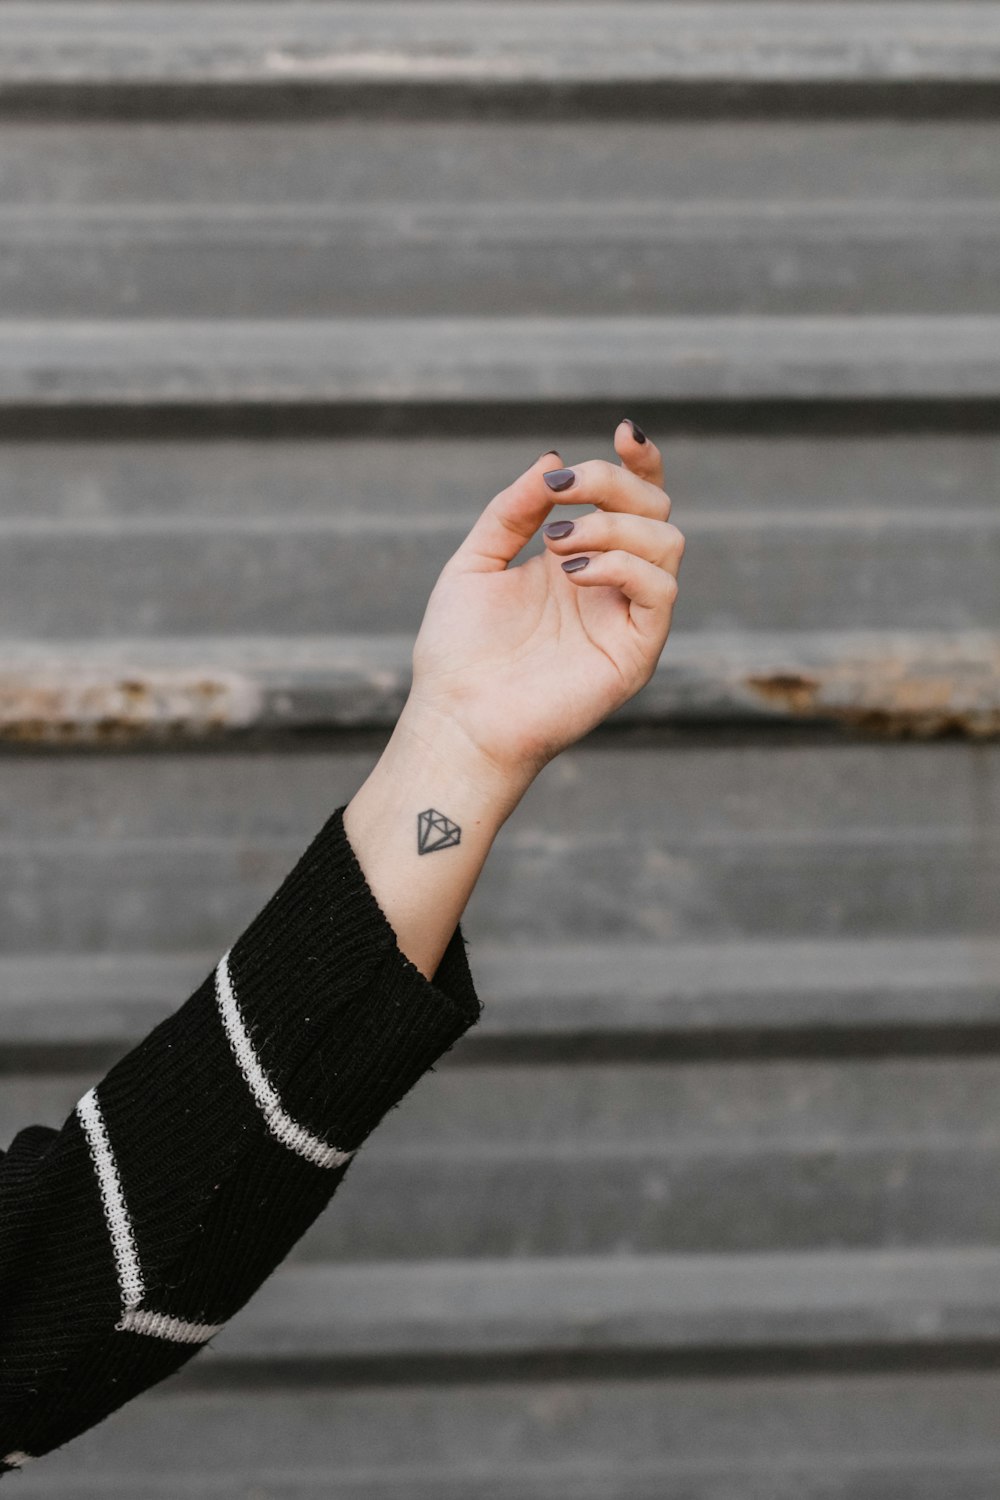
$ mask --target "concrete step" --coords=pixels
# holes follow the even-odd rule
[[[593,942],[519,944],[515,950],[496,942],[477,943],[471,958],[485,1010],[478,1024],[440,1066],[445,1067],[495,1060],[573,1061],[588,1058],[681,1058],[696,1055],[770,1055],[796,1051],[815,1054],[955,1051],[994,1039],[1000,1028],[1000,943],[989,938],[843,939],[832,940],[724,941],[710,944]],[[6,1071],[21,1065],[59,1070],[98,1058],[108,1066],[179,1005],[211,971],[218,955],[208,950],[198,953],[38,953],[0,958],[0,1062]]]
[[[993,201],[778,201],[533,203],[261,205],[255,202],[177,206],[146,201],[121,207],[8,205],[0,231],[5,316],[11,317],[401,317],[409,315],[544,316],[739,314],[997,314],[1000,310],[1000,211]]]
[[[992,1247],[943,1251],[836,1252],[801,1254],[579,1258],[409,1265],[319,1266],[280,1269],[214,1341],[205,1363],[274,1366],[286,1361],[404,1361],[421,1357],[484,1360],[582,1353],[602,1357],[641,1351],[662,1354],[765,1348],[777,1351],[806,1347],[994,1346],[1000,1336],[1000,1253]]]
[[[335,3],[246,5],[188,0],[116,4],[114,8],[71,0],[47,0],[43,5],[8,4],[0,62],[0,98],[9,111],[60,105],[80,111],[206,105],[261,109],[276,103],[326,109],[401,106],[419,110],[454,99],[461,106],[589,108],[678,109],[777,96],[801,107],[800,94],[873,95],[884,106],[915,95],[922,108],[959,90],[990,102],[1000,76],[1000,6],[952,1],[946,11],[929,3],[735,3],[589,5],[482,3],[459,10],[447,3]]]
[[[113,638],[92,640],[4,640],[0,645],[0,740],[20,744],[53,745],[234,740],[249,733],[382,727],[394,724],[410,689],[413,633],[401,634]],[[679,620],[649,684],[607,719],[612,726],[715,723],[830,724],[889,736],[929,738],[948,732],[993,739],[1000,725],[1000,676],[997,635],[986,630],[874,630],[751,632],[690,630]]]
[[[427,213],[466,214],[466,234],[481,216],[492,215],[499,231],[509,213],[560,216],[610,204],[622,215],[677,211],[726,215],[734,205],[796,205],[800,213],[825,215],[835,206],[891,217],[905,208],[933,214],[948,204],[959,223],[967,211],[991,213],[1000,192],[1000,157],[996,150],[996,125],[989,119],[837,117],[828,113],[790,121],[753,113],[734,128],[731,120],[591,117],[532,119],[525,100],[512,119],[491,120],[480,101],[456,124],[437,115],[405,122],[352,115],[314,120],[227,119],[218,113],[139,120],[114,115],[85,119],[5,120],[0,137],[0,179],[11,214],[80,215],[237,213],[251,205],[263,229],[273,216],[295,214],[304,226],[318,215],[406,213],[406,222],[425,222]],[[664,11],[644,4],[636,37]],[[378,257],[368,257],[369,286],[380,278]],[[617,6],[600,8],[604,17],[622,14]],[[4,281],[6,311],[14,310]],[[571,13],[560,5],[561,26]]]
[[[328,1212],[315,1221],[290,1253],[295,1263],[414,1262],[425,1259],[723,1253],[992,1245],[1000,1234],[1000,1208],[991,1187],[1000,1169],[1000,1060],[995,1046],[983,1054],[774,1058],[752,1054],[716,1059],[545,1062],[454,1064],[436,1070],[380,1126]],[[5,1143],[29,1122],[59,1126],[101,1073],[95,1068],[69,1073],[6,1075],[0,1105],[0,1137]]]
[[[0,409],[118,409],[332,407],[390,410],[405,405],[488,408],[503,402],[617,402],[922,401],[995,400],[1000,392],[1000,316],[875,317],[472,317],[439,317],[237,321],[137,319],[102,321],[11,320],[0,325]]]
[[[281,522],[294,535],[296,526],[378,532],[387,546],[395,525],[440,535],[468,526],[484,505],[553,444],[569,464],[594,457],[618,462],[611,443],[617,412],[607,425],[564,412],[527,415],[514,436],[495,430],[370,434],[226,435],[198,432],[164,437],[27,440],[8,435],[0,443],[5,482],[0,492],[0,518],[10,525],[7,546],[34,527],[56,543],[64,527],[82,549],[89,528],[115,530],[205,528],[207,540],[230,524],[236,536],[258,524],[265,534]],[[685,528],[702,526],[702,546],[715,526],[728,525],[748,545],[756,522],[777,544],[785,527],[833,528],[836,515],[865,534],[890,522],[922,527],[933,513],[947,535],[951,517],[996,515],[991,502],[1000,489],[1000,439],[988,423],[887,421],[880,414],[875,434],[862,426],[858,412],[807,427],[805,411],[774,413],[760,433],[717,425],[708,431],[679,427],[675,414],[639,405],[632,414],[662,447],[676,518]]]
[[[683,1379],[652,1374],[509,1379],[498,1371],[492,1378],[415,1385],[411,1383],[317,1386],[315,1374],[296,1388],[194,1389],[190,1378],[214,1358],[211,1345],[180,1375],[17,1476],[19,1493],[56,1500],[174,1500],[180,1490],[192,1500],[595,1500],[942,1500],[993,1500],[1000,1455],[1000,1378],[992,1371],[825,1373],[695,1374]]]
[[[835,742],[725,739],[659,740],[648,731],[621,745],[610,737],[566,752],[536,782],[492,851],[468,911],[469,934],[510,947],[523,941],[714,942],[752,938],[995,937],[1000,887],[1000,761],[995,744]],[[0,859],[0,941],[7,954],[223,950],[275,889],[332,808],[348,801],[377,758],[378,750],[302,746],[291,758],[276,749],[162,749],[153,756],[94,750],[80,756],[11,754],[7,759]]]
[[[165,513],[156,516],[26,517],[0,521],[0,639],[127,640],[131,638],[274,635],[276,651],[290,636],[319,634],[416,633],[437,574],[477,518],[472,502],[463,516],[411,514],[408,496],[397,516],[340,511],[331,495],[327,515],[293,518],[283,514],[219,519]],[[966,506],[870,510],[862,516],[845,508],[733,513],[699,506],[683,519],[685,553],[681,612],[687,630],[870,630],[1000,630],[1000,510],[970,498]],[[545,551],[540,536],[524,548],[523,559]],[[584,507],[559,507],[559,516],[585,514]]]
[[[751,1253],[993,1244],[1000,1233],[1000,1212],[991,1185],[1000,1169],[1000,1126],[996,1111],[1000,1065],[995,1050],[981,1057],[861,1058],[704,1061],[453,1066],[434,1074],[384,1121],[329,1212],[317,1219],[290,1253],[291,1263],[414,1262],[427,1259],[678,1253]],[[61,1125],[100,1073],[96,1069],[64,1074],[7,1075],[0,1107],[0,1136],[5,1144],[26,1124]]]

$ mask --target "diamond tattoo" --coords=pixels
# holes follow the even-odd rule
[[[461,828],[435,809],[430,808],[418,814],[418,853],[422,855],[459,844],[461,833]]]

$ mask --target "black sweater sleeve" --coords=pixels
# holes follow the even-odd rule
[[[404,956],[348,842],[340,807],[328,819],[279,888],[192,995],[85,1094],[59,1130],[32,1124],[19,1132],[0,1161],[0,1475],[62,1445],[186,1363],[244,1305],[328,1203],[363,1140],[427,1069],[478,1019],[480,1007],[458,925],[432,982]]]

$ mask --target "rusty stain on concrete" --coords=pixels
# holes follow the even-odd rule
[[[798,672],[776,672],[771,674],[751,675],[746,680],[747,686],[778,706],[782,706],[794,713],[807,713],[815,710],[821,684],[817,678]]]
[[[406,675],[366,656],[341,652],[335,662],[327,650],[319,664],[312,653],[283,663],[278,675],[268,659],[230,670],[214,664],[180,669],[125,662],[70,661],[53,656],[0,669],[0,742],[80,744],[197,739],[264,725],[288,724],[304,714],[309,722],[340,726],[392,722]],[[663,692],[652,713],[653,720],[730,716],[734,711],[781,720],[828,720],[867,734],[900,738],[959,736],[978,739],[1000,738],[1000,643],[994,640],[901,640],[887,649],[885,642],[823,643],[799,656],[764,649],[740,661],[737,652],[693,653],[686,668],[697,689],[692,707],[683,692]]]
[[[836,662],[806,670],[777,670],[750,674],[743,679],[746,689],[793,717],[832,719],[847,726],[888,738],[931,738],[950,735],[978,738],[1000,737],[1000,657],[994,662],[934,664],[889,657],[883,659]]]
[[[75,673],[41,668],[31,672],[0,673],[0,740],[19,743],[116,743],[162,737],[194,738],[215,732],[248,726],[260,720],[262,696],[258,687],[240,674],[207,675],[199,672],[169,671],[130,672],[121,676],[82,670]]]

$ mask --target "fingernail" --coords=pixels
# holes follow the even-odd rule
[[[626,418],[624,420],[628,423],[632,430],[634,438],[637,443],[642,444],[647,441],[646,436],[642,430],[638,427],[632,419]]]
[[[561,459],[561,455],[558,450],[550,449],[539,455],[539,459],[551,455]]]
[[[542,476],[549,488],[556,492],[564,490],[572,485],[576,476],[573,470],[568,468],[562,468],[545,472]]]
[[[574,522],[570,520],[561,520],[545,524],[542,528],[544,535],[551,539],[562,539],[569,535],[574,529]]]
[[[590,558],[585,556],[573,558],[563,562],[561,566],[566,573],[580,571],[588,565]]]

